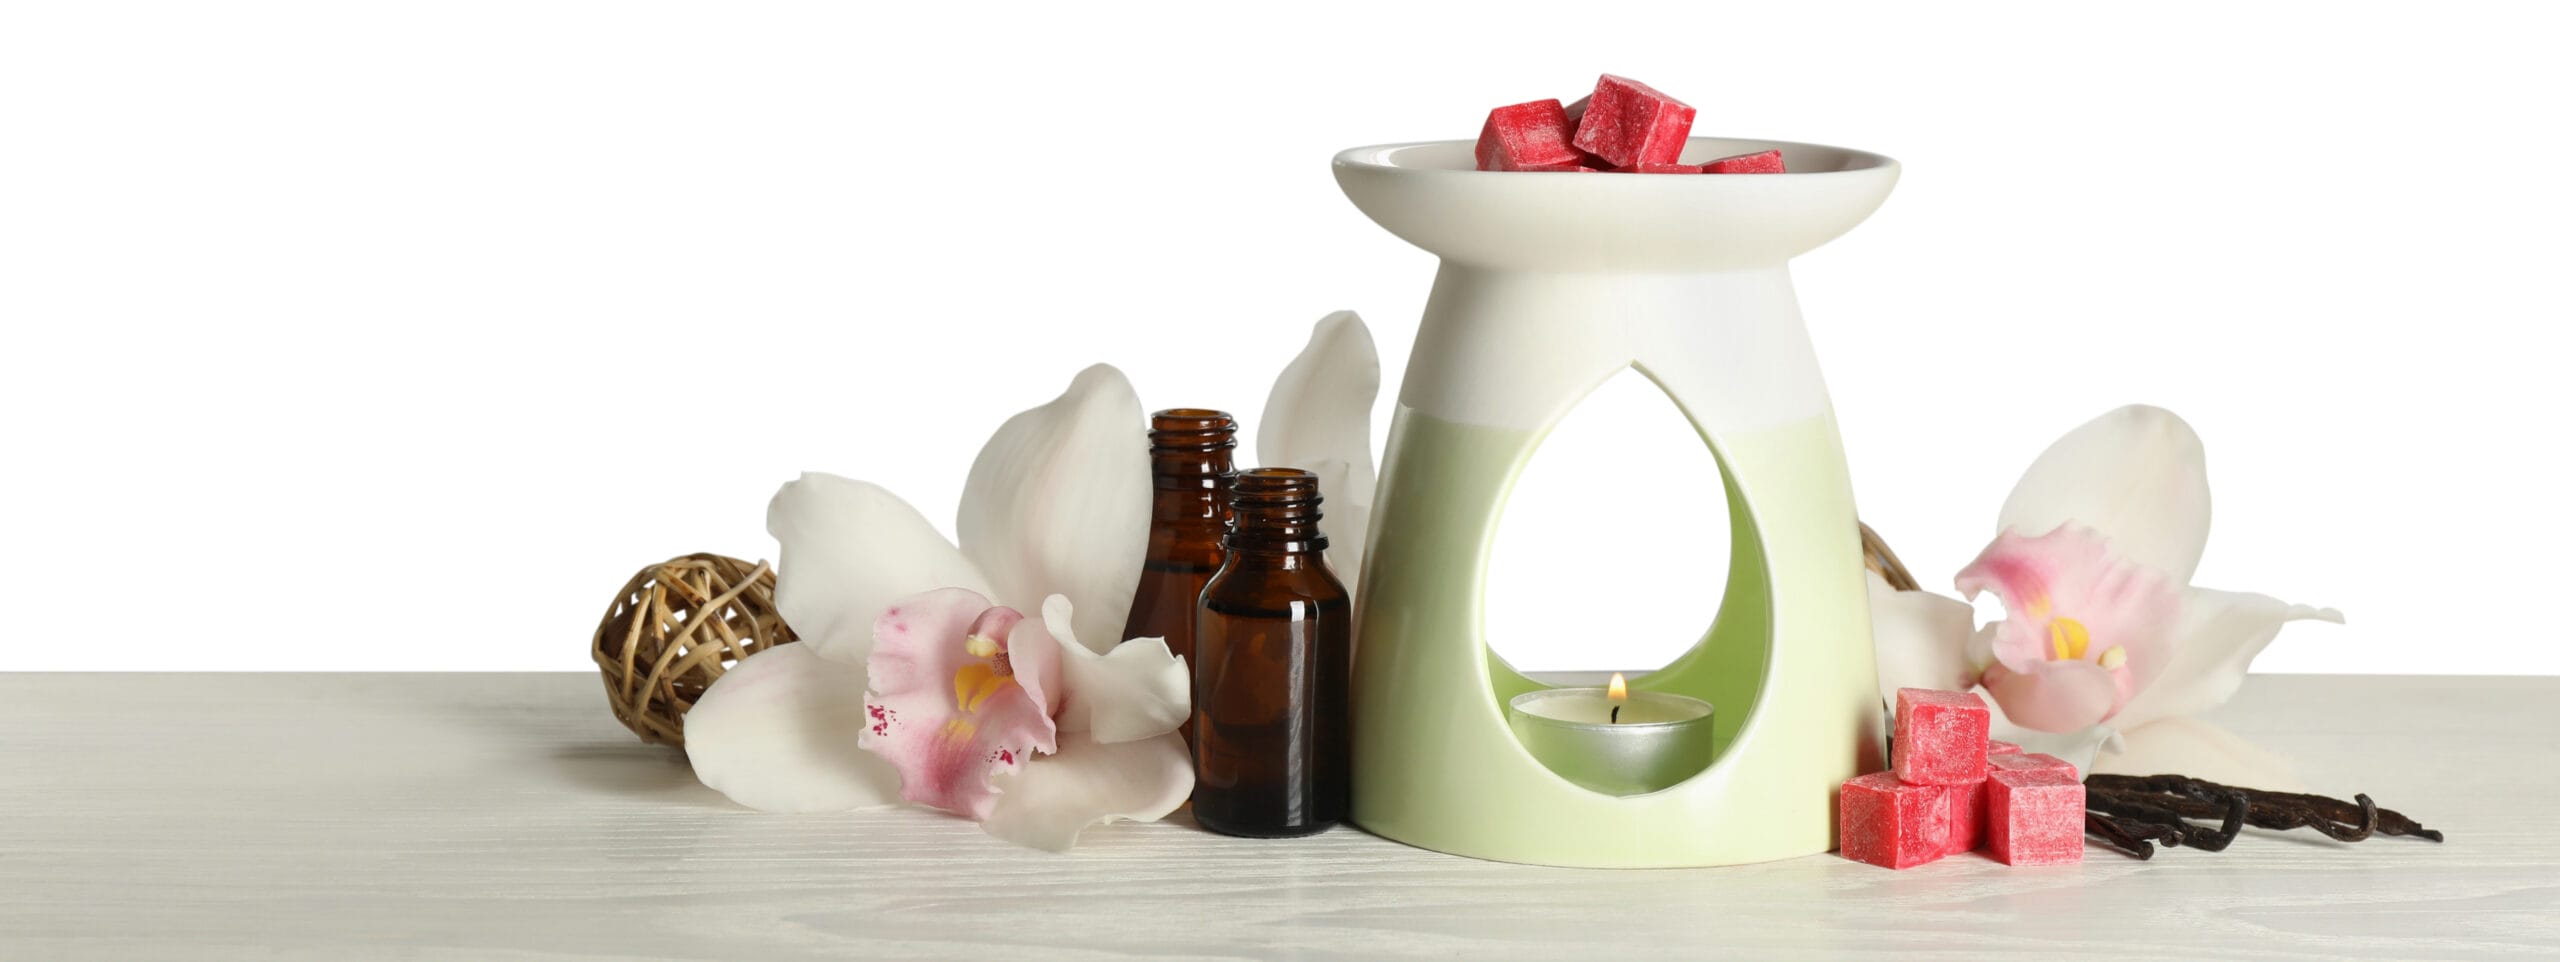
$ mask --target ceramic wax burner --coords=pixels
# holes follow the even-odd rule
[[[1875,210],[1898,179],[1898,164],[1880,155],[1819,145],[1693,138],[1683,162],[1781,148],[1791,174],[1729,175],[1476,172],[1468,141],[1360,147],[1337,155],[1333,170],[1346,195],[1377,224],[1442,259],[1402,387],[1374,509],[1353,674],[1354,821],[1373,833],[1437,851],[1509,861],[1596,867],[1708,866],[1822,853],[1834,846],[1832,795],[1847,778],[1882,767],[1883,724],[1865,598],[1860,540],[1836,424],[1791,287],[1787,261],[1846,232]],[[1622,797],[1585,789],[1558,775],[1521,745],[1505,720],[1513,696],[1540,688],[1487,649],[1483,599],[1488,559],[1508,493],[1547,433],[1594,389],[1630,366],[1646,375],[1684,412],[1721,464],[1733,531],[1729,583],[1714,625],[1690,652],[1635,684],[1714,703],[1716,752],[1705,770],[1658,792]],[[1643,602],[1674,607],[1699,600],[1661,597]],[[1658,497],[1667,510],[1680,510],[1677,492]]]

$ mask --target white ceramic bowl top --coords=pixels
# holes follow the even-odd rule
[[[1473,141],[1443,141],[1361,147],[1343,151],[1332,162],[1337,181],[1356,206],[1390,232],[1451,262],[1506,269],[1576,271],[1692,271],[1774,266],[1841,235],[1873,213],[1898,180],[1899,164],[1875,153],[1814,144],[1726,138],[1692,138],[1681,156],[1685,164],[1778,148],[1790,168],[1787,174],[1637,174],[1560,172],[1490,172],[1474,170]]]

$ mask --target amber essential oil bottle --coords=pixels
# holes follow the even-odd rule
[[[1234,481],[1235,420],[1226,412],[1202,409],[1170,409],[1154,413],[1150,432],[1154,502],[1145,564],[1121,638],[1162,637],[1174,655],[1192,659],[1194,615],[1201,591],[1227,557],[1223,542],[1229,522],[1228,493]]]
[[[1193,737],[1197,782],[1191,803],[1199,825],[1222,834],[1255,837],[1288,837],[1322,832],[1347,816],[1349,793],[1349,723],[1350,599],[1343,585],[1323,561],[1317,476],[1297,469],[1263,468],[1239,475],[1231,498],[1234,518],[1226,538],[1227,559],[1199,597],[1195,632]]]

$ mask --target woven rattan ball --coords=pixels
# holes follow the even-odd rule
[[[1861,522],[1860,527],[1865,557],[1865,568],[1883,578],[1894,591],[1917,591],[1921,589],[1916,579],[1881,536],[1871,527]]]
[[[614,715],[645,741],[683,746],[682,717],[715,679],[736,662],[761,649],[797,640],[774,606],[775,577],[767,565],[706,553],[678,557],[641,570],[621,589],[597,630],[591,645]]]

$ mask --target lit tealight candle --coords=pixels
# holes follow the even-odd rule
[[[1706,701],[1663,692],[1629,691],[1621,674],[1613,674],[1609,687],[1554,688],[1523,693],[1510,701],[1510,723],[1521,744],[1547,767],[1576,784],[1593,791],[1622,796],[1660,791],[1704,769],[1713,757],[1713,706]]]

